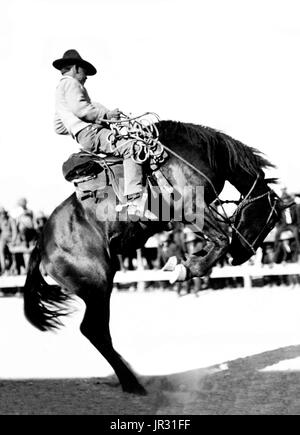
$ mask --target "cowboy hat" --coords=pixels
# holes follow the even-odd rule
[[[64,53],[62,58],[55,60],[52,64],[56,69],[60,70],[64,67],[70,65],[75,64],[84,68],[86,72],[87,75],[95,75],[97,72],[96,68],[90,63],[85,60],[81,58],[80,54],[75,50],[73,49],[69,49],[71,50],[68,50]]]

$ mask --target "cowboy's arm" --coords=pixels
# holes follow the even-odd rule
[[[67,105],[72,112],[76,116],[80,119],[86,122],[91,123],[98,123],[100,124],[105,116],[109,111],[106,107],[98,103],[94,104],[91,102],[87,93],[81,84],[76,80],[66,80],[64,84],[64,93]]]
[[[101,123],[103,119],[110,119],[109,115],[111,112],[106,107],[101,104],[97,102],[92,102],[93,105],[98,109],[99,113],[98,120],[96,120],[96,123]]]
[[[115,120],[121,119],[120,118],[121,113],[120,110],[117,108],[112,110],[108,110],[106,107],[99,103],[95,102],[93,102],[93,106],[94,104],[99,110],[99,119],[110,120],[114,119]]]
[[[54,120],[54,129],[57,134],[64,135],[68,135],[69,133],[62,121],[58,114],[59,113],[55,113]]]

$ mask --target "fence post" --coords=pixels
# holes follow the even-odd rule
[[[141,249],[137,249],[136,253],[137,255],[137,270],[144,270],[144,266],[143,262],[142,251]],[[141,292],[144,291],[145,287],[145,281],[138,281],[137,284],[137,291]]]
[[[248,270],[246,271],[245,272],[243,276],[244,286],[244,287],[249,288],[253,287],[252,286],[252,283],[251,276]]]

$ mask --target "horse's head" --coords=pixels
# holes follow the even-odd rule
[[[234,220],[232,228],[232,239],[229,251],[232,257],[232,265],[238,265],[243,264],[253,255],[280,218],[283,207],[281,200],[274,191],[269,188],[266,183],[266,190],[256,195],[253,191],[251,196],[242,200],[233,216]]]

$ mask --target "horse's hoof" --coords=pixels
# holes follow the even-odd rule
[[[187,268],[182,264],[178,264],[175,268],[171,278],[169,279],[170,284],[173,284],[178,281],[185,281],[187,277]]]
[[[145,218],[152,221],[157,221],[159,220],[157,216],[155,214],[148,210],[145,210],[144,215]]]
[[[163,266],[162,271],[174,271],[176,266],[178,262],[177,257],[175,256],[171,256],[173,257],[170,257],[165,265]]]

